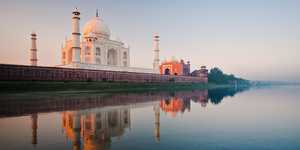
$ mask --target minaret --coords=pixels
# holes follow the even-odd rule
[[[156,70],[154,71],[158,73],[159,71],[159,65],[160,61],[159,56],[159,37],[160,36],[156,35],[154,37],[154,54],[153,69]]]
[[[76,7],[75,10],[71,13],[73,14],[72,21],[72,63],[80,63],[80,56],[81,58],[80,51],[81,51],[80,44],[80,31],[79,27],[80,13],[78,9]]]
[[[30,57],[30,65],[33,66],[37,66],[37,48],[36,43],[37,37],[36,33],[32,32],[31,35],[31,42]]]

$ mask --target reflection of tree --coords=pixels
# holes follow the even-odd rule
[[[244,91],[248,89],[248,87],[241,87],[237,88],[220,88],[208,90],[208,98],[209,98],[211,103],[213,104],[217,104],[222,103],[220,102],[224,99],[223,98],[228,96],[232,97],[237,93]]]

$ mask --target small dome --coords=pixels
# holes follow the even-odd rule
[[[93,18],[86,23],[83,29],[83,36],[88,37],[92,33],[96,35],[97,37],[97,35],[101,35],[106,37],[110,37],[110,31],[108,27],[100,17],[95,17]]]

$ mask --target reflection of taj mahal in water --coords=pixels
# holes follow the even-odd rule
[[[114,107],[104,107],[79,110],[80,111],[64,111],[61,115],[61,124],[63,131],[63,133],[72,144],[74,150],[79,149],[89,150],[104,149],[110,149],[113,138],[121,139],[124,134],[132,129],[132,123],[131,108],[149,107],[149,106],[153,108],[153,121],[148,123],[152,124],[153,140],[157,142],[161,142],[161,135],[162,133],[160,120],[162,116],[165,117],[171,116],[172,117],[177,117],[177,114],[191,111],[191,103],[199,103],[201,107],[205,107],[209,103],[209,99],[214,103],[211,98],[209,98],[209,90],[200,90],[202,91],[184,92],[177,92],[173,94],[149,101],[145,101],[141,103],[131,103],[127,105],[122,105]],[[32,126],[31,124],[32,132],[32,145],[38,145],[38,114],[32,114],[31,116]]]
[[[62,113],[62,125],[66,135],[72,142],[73,149],[80,149],[83,147],[84,150],[109,149],[110,148],[111,138],[115,137],[120,139],[127,129],[131,129],[131,119],[130,108],[116,108],[118,109],[105,110],[97,109],[93,110],[79,111],[67,111]],[[161,110],[167,114],[171,113],[172,116],[175,117],[177,112],[184,113],[185,108],[186,109],[190,110],[191,101],[200,102],[204,108],[207,102],[207,90],[202,92],[198,96],[190,98],[181,98],[176,96],[160,100],[159,102],[151,103],[153,106],[154,118],[153,125],[154,123],[153,130],[154,138],[156,142],[160,142],[160,112]],[[205,105],[202,104],[205,103]]]
[[[159,142],[165,140],[160,136],[165,134],[166,125],[160,126],[166,123],[159,120],[165,120],[165,117],[178,117],[178,114],[192,111],[191,106],[193,106],[193,110],[202,107],[206,107],[207,104],[214,105],[219,105],[222,101],[224,97],[232,97],[237,93],[242,92],[249,88],[234,89],[236,88],[229,89],[224,89],[199,90],[189,91],[164,92],[152,93],[129,93],[108,95],[60,96],[33,97],[31,100],[24,103],[24,99],[4,97],[3,102],[0,106],[0,117],[8,117],[29,116],[30,121],[31,139],[28,139],[33,146],[39,148],[39,141],[45,141],[45,137],[39,137],[39,129],[43,132],[49,127],[39,123],[39,113],[49,114],[50,112],[62,112],[58,114],[54,113],[56,118],[59,117],[61,122],[50,128],[56,131],[63,128],[63,132],[56,136],[62,140],[66,137],[68,144],[65,146],[71,146],[75,149],[108,149],[112,142],[119,142],[114,139],[125,140],[123,136],[130,137],[130,131],[138,132],[135,128],[137,122],[136,113],[140,112],[144,113],[144,110],[139,111],[131,110],[137,108],[147,108],[146,112],[150,115],[146,119],[150,122],[145,122],[146,127],[152,131],[153,137],[153,142]],[[38,127],[42,125],[42,129]],[[57,119],[52,120],[57,122]],[[44,118],[42,114],[41,118]]]
[[[110,148],[111,138],[117,137],[116,138],[120,139],[127,129],[131,129],[131,121],[130,108],[121,109],[110,110],[106,111],[102,111],[99,109],[91,111],[68,111],[62,113],[62,126],[65,132],[65,134],[72,142],[72,146],[74,150],[80,150],[81,148],[85,150],[108,149]],[[154,122],[155,126],[154,132],[156,141],[160,141],[160,111],[159,107],[154,106],[155,118]]]
[[[30,115],[31,125],[31,142],[33,146],[37,146],[39,142],[38,114],[44,112],[61,112],[61,126],[55,126],[63,129],[63,133],[72,144],[73,149],[109,149],[113,140],[118,139],[123,139],[124,134],[131,135],[127,132],[135,130],[133,127],[136,122],[133,122],[133,112],[131,109],[144,107],[149,108],[152,112],[150,122],[146,122],[148,123],[153,134],[153,141],[159,142],[163,140],[160,136],[164,134],[164,128],[161,128],[161,118],[168,117],[178,117],[178,114],[192,111],[191,106],[195,109],[197,106],[206,107],[208,103],[215,105],[220,104],[223,98],[229,96],[233,96],[237,93],[247,89],[242,89],[238,90],[234,89],[215,89],[213,90],[179,91],[172,93],[164,93],[164,92],[152,95],[148,93],[142,94],[124,94],[108,96],[101,96],[97,95],[89,97],[84,96],[80,98],[71,97],[55,99],[49,99],[46,106],[44,102],[39,103],[40,99],[38,98],[26,104],[22,101],[7,105],[1,105],[0,110],[4,110],[8,113],[4,116],[21,116]]]
[[[126,128],[130,128],[130,109],[118,109],[120,110],[87,112],[83,111],[67,111],[62,114],[62,125],[65,131],[66,136],[71,140],[73,145],[73,149],[81,149],[81,141],[83,142],[83,146],[85,150],[103,149],[107,149],[110,145],[111,137],[121,137],[124,133]]]

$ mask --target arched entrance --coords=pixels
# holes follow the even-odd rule
[[[164,71],[165,76],[166,75],[170,75],[170,69],[168,68],[167,67]]]
[[[107,64],[110,65],[117,65],[117,51],[114,49],[109,49],[107,55],[108,53],[107,58]]]

